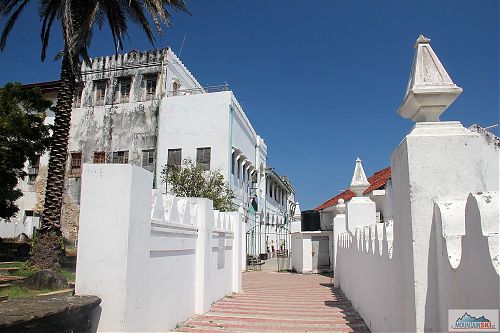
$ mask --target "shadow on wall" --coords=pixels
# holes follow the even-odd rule
[[[448,309],[499,309],[499,290],[500,280],[495,268],[498,262],[498,212],[494,212],[494,201],[498,202],[498,196],[491,192],[469,194],[465,207],[465,212],[461,214],[446,214],[449,203],[444,202],[435,204],[433,216],[428,259],[428,281],[425,310],[425,330],[429,332],[448,331]],[[449,230],[451,226],[464,225],[463,231]],[[460,220],[452,217],[459,215]]]

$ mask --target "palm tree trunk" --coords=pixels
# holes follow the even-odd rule
[[[66,52],[63,57],[59,88],[54,122],[50,154],[48,168],[48,173],[45,197],[44,208],[41,219],[41,225],[38,231],[30,263],[41,269],[51,269],[56,270],[60,268],[59,260],[62,254],[62,237],[60,220],[61,220],[62,199],[64,188],[66,166],[68,151],[68,144],[73,98],[76,78]]]

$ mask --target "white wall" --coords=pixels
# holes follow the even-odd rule
[[[168,331],[194,314],[207,312],[212,303],[230,293],[241,290],[242,245],[241,240],[241,219],[238,213],[220,213],[212,210],[212,201],[200,198],[178,198],[163,194],[157,190],[151,191],[152,173],[132,165],[95,165],[85,164],[83,172],[82,202],[81,207],[76,289],[78,295],[96,295],[102,298],[100,318],[98,324],[98,331]]]
[[[333,263],[332,257],[333,235],[331,231],[311,231],[309,232],[298,232],[292,233],[291,238],[291,264],[293,270],[299,273],[317,273],[319,271],[313,270],[312,251],[312,241],[314,237],[325,236],[329,237],[329,248],[330,262]]]
[[[175,96],[163,98],[160,106],[157,148],[157,185],[161,184],[161,171],[168,158],[168,149],[182,148],[182,159],[190,158],[196,163],[197,148],[211,147],[211,170],[220,169],[223,175],[227,175],[230,155],[229,149],[230,145],[229,138],[229,111],[232,92],[218,92],[183,96]]]
[[[499,263],[498,256],[498,182],[489,181],[497,166],[488,162],[491,158],[487,144],[478,135],[465,129],[457,122],[429,123],[417,123],[412,132],[400,143],[392,157],[392,188],[385,194],[390,196],[394,216],[385,223],[373,224],[373,217],[366,218],[361,214],[346,214],[347,231],[339,235],[336,256],[335,282],[344,292],[373,332],[430,331],[439,332],[447,330],[447,309],[498,308]],[[350,200],[347,212],[366,211],[362,203]]]

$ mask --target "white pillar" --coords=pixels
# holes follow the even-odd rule
[[[150,217],[152,173],[134,165],[102,164],[84,164],[82,178],[82,190],[79,232],[79,241],[76,272],[76,295],[95,295],[103,299],[100,307],[102,311],[98,325],[98,331],[120,331],[139,330],[141,319],[136,314],[148,309],[141,309],[142,286],[143,280],[140,274],[147,271],[146,265],[149,252]]]
[[[455,121],[439,122],[439,116],[455,99],[463,90],[454,84],[431,47],[428,39],[420,35],[415,46],[416,50],[407,92],[399,111],[401,117],[410,118],[416,123],[410,134],[405,137],[392,156],[392,171],[394,226],[394,244],[396,260],[402,260],[399,280],[406,300],[414,300],[413,305],[407,302],[400,314],[407,326],[401,329],[411,331],[425,331],[426,303],[433,301],[426,297],[435,297],[435,293],[427,294],[428,278],[429,243],[435,200],[444,196],[448,199],[464,200],[469,192],[486,191],[486,165],[481,153],[481,143],[479,135],[464,128],[460,123]]]
[[[424,331],[425,310],[428,279],[428,261],[429,243],[434,205],[434,200],[444,195],[449,199],[461,199],[466,198],[469,192],[486,191],[484,160],[480,160],[481,148],[479,135],[467,130],[458,122],[418,122],[410,134],[406,136],[392,156],[392,173],[394,195],[393,199],[394,221],[394,242],[404,246],[401,256],[414,265],[408,270],[402,270],[409,276],[401,276],[405,280],[410,281],[410,285],[414,285],[414,295],[410,296],[415,302],[415,310],[416,326],[411,330]],[[476,174],[471,176],[471,171]]]
[[[333,272],[335,277],[335,271],[337,251],[338,242],[338,238],[340,234],[346,231],[346,221],[345,210],[346,204],[345,206],[344,201],[341,197],[337,202],[336,209],[337,213],[333,220],[332,231],[334,244],[333,248],[332,261]]]
[[[233,238],[232,261],[232,292],[240,292],[242,288],[242,254],[245,254],[243,250],[241,233],[242,235],[242,228],[243,230],[241,215],[237,212],[233,212],[230,216],[233,229]]]
[[[198,236],[196,246],[196,265],[195,306],[195,313],[202,314],[208,311],[211,305],[207,296],[206,282],[210,278],[209,274],[210,270],[210,255],[212,251],[211,245],[212,237],[212,230],[214,227],[214,221],[213,204],[211,200],[200,198],[196,198],[197,206],[197,219],[196,224],[198,227]]]

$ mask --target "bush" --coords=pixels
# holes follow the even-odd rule
[[[232,201],[234,198],[234,194],[225,180],[220,170],[212,171],[206,171],[196,166],[194,162],[189,159],[184,159],[181,166],[164,166],[162,172],[162,182],[171,186],[167,186],[167,191],[180,197],[193,197],[206,198],[212,200],[214,209],[221,211],[235,211],[237,208]]]

